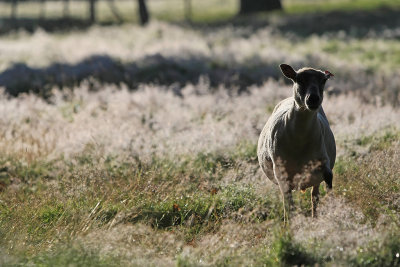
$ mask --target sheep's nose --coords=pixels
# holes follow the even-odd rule
[[[320,98],[317,94],[312,94],[307,98],[306,103],[311,109],[315,109],[319,106]]]
[[[310,95],[308,101],[309,99],[310,103],[318,104],[319,100],[319,96],[315,94],[312,94]]]

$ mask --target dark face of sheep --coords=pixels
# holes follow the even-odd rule
[[[281,64],[280,67],[283,74],[294,82],[294,98],[299,107],[305,108],[311,111],[315,111],[319,108],[322,103],[323,99],[323,93],[326,81],[333,75],[329,72],[324,72],[310,68],[305,68],[301,69],[296,72],[292,67],[286,64]]]

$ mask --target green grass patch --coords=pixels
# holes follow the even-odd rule
[[[160,229],[171,229],[176,226],[185,227],[187,241],[193,240],[197,235],[213,229],[218,226],[225,219],[229,218],[234,220],[258,222],[266,220],[280,219],[282,217],[279,197],[271,198],[261,197],[255,194],[252,186],[242,187],[232,185],[224,188],[211,190],[210,192],[206,192],[196,193],[192,195],[183,195],[169,198],[165,200],[155,199],[142,200],[141,206],[135,206],[134,209],[125,220],[132,223],[142,222],[151,224],[154,227]]]
[[[368,246],[360,247],[358,249],[358,254],[350,261],[356,266],[370,266],[383,267],[400,266],[400,237],[398,233],[392,233],[385,237],[383,241],[382,240],[378,240],[371,242]]]
[[[314,266],[323,262],[323,260],[313,252],[306,248],[301,244],[295,241],[290,231],[286,229],[282,228],[275,231],[274,235],[274,240],[271,246],[269,255],[265,260],[265,264],[268,266]]]
[[[355,140],[356,144],[360,146],[369,146],[369,150],[370,152],[377,151],[381,151],[386,149],[392,146],[393,142],[400,140],[400,132],[396,129],[389,128],[389,129],[384,130],[383,133],[378,133],[361,137]]]
[[[370,146],[369,153],[361,156],[356,154],[351,156],[343,156],[337,159],[334,170],[334,186],[336,193],[343,196],[348,199],[351,204],[359,207],[371,222],[375,223],[378,218],[382,213],[390,216],[394,212],[400,212],[400,207],[397,198],[400,191],[400,183],[398,177],[400,170],[398,163],[399,159],[398,151],[399,147],[398,139],[400,134],[396,131],[386,131],[381,135],[377,135],[365,137],[357,140],[357,144],[365,146]]]
[[[57,204],[53,206],[46,206],[42,208],[43,209],[39,211],[39,218],[43,226],[44,225],[48,225],[54,222],[55,221],[63,214],[64,210],[63,206],[59,204]]]
[[[385,0],[380,1],[368,0],[329,0],[325,1],[319,0],[302,0],[298,1],[294,0],[284,1],[284,7],[286,12],[290,14],[310,13],[317,12],[327,12],[337,10],[345,11],[360,10],[372,10],[384,7],[400,7],[400,1],[396,0],[395,1]]]
[[[322,51],[330,55],[343,60],[358,61],[366,68],[366,70],[372,73],[381,72],[386,73],[389,75],[393,73],[395,69],[397,69],[400,63],[400,56],[399,41],[397,40],[364,39],[358,40],[352,40],[348,42],[343,42],[343,40],[333,38],[322,44]]]

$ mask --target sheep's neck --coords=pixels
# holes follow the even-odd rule
[[[317,119],[317,115],[318,111],[311,111],[302,107],[299,107],[295,102],[287,115],[287,121],[291,130],[292,134],[298,138],[303,138],[307,135],[307,138],[312,138],[318,131],[318,127],[319,125]]]

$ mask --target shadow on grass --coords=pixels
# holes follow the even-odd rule
[[[30,67],[23,63],[15,64],[0,74],[0,87],[4,87],[6,92],[12,96],[17,96],[21,93],[35,93],[47,99],[51,94],[52,88],[73,88],[86,80],[93,81],[93,89],[96,90],[96,83],[120,85],[124,84],[133,90],[141,84],[176,85],[182,86],[188,83],[197,84],[202,77],[207,77],[211,87],[215,88],[219,85],[232,86],[239,89],[239,92],[244,91],[249,84],[260,84],[270,77],[279,78],[277,63],[262,63],[252,66],[241,66],[233,67],[201,57],[181,58],[168,58],[157,54],[147,56],[136,62],[123,63],[106,55],[94,55],[75,64],[55,63],[43,68]],[[180,93],[178,88],[176,94]]]
[[[136,90],[141,85],[145,84],[165,86],[177,95],[182,97],[182,90],[186,84],[202,84],[198,93],[215,92],[221,86],[228,89],[231,94],[244,93],[250,91],[253,85],[260,86],[269,79],[278,80],[281,76],[278,66],[280,62],[270,61],[266,62],[249,59],[249,61],[234,65],[222,60],[200,56],[192,56],[183,58],[177,57],[166,57],[159,54],[154,54],[132,62],[123,62],[106,55],[95,55],[87,58],[75,64],[61,63],[54,63],[46,67],[40,68],[31,67],[23,63],[15,64],[7,69],[0,73],[0,88],[4,88],[7,95],[15,97],[23,93],[33,93],[49,101],[55,89],[72,89],[84,83],[90,90],[95,91],[101,90],[106,85],[113,85],[118,87],[125,86],[131,90]],[[381,100],[396,106],[400,103],[399,78],[395,76],[388,78],[378,73],[374,74],[367,71],[355,70],[357,75],[346,70],[337,74],[338,78],[336,82],[340,89],[334,94],[354,92],[365,102],[369,103],[374,101],[373,95],[380,94],[384,96]],[[368,84],[368,89],[364,86]]]
[[[175,226],[185,225],[189,227],[197,226],[202,227],[212,224],[219,224],[224,219],[229,218],[239,222],[257,222],[269,220],[280,220],[282,215],[278,207],[280,203],[279,199],[269,198],[261,198],[257,196],[249,189],[240,189],[232,186],[221,190],[213,190],[208,194],[199,195],[192,197],[184,197],[180,199],[163,201],[148,202],[144,206],[136,208],[124,216],[120,221],[129,223],[148,222],[153,228],[163,229]]]

